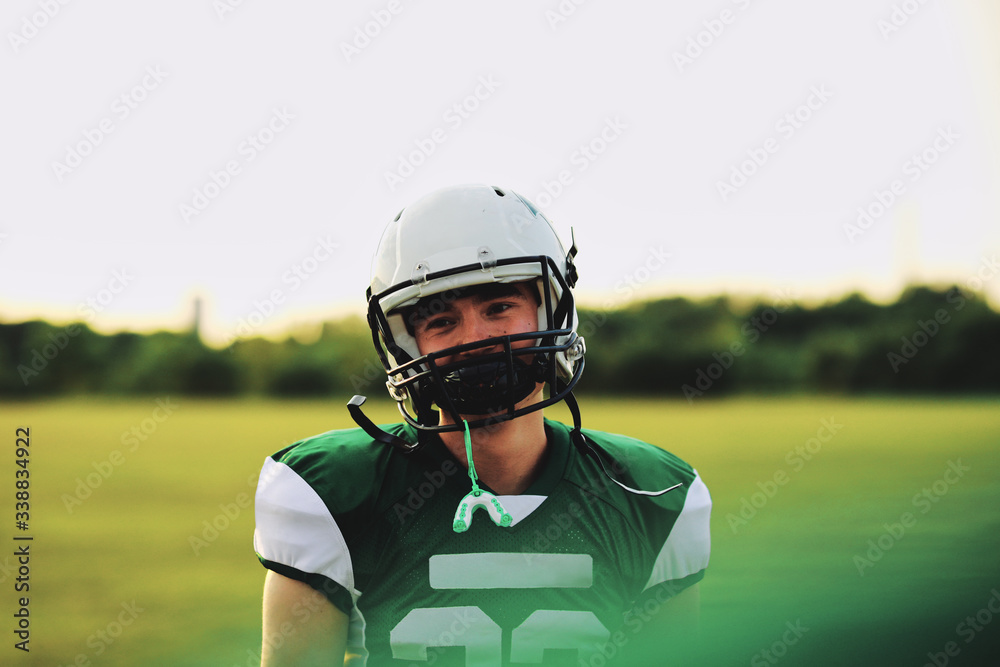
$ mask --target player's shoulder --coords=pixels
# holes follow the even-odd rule
[[[644,472],[655,475],[665,480],[686,483],[694,479],[698,475],[689,463],[661,446],[627,435],[587,429],[581,430],[589,441],[604,450],[613,460],[637,475],[642,476]]]
[[[360,428],[349,428],[328,431],[299,440],[275,452],[270,458],[278,462],[283,463],[301,472],[305,472],[316,467],[324,468],[329,465],[340,467],[350,467],[368,465],[385,454],[388,448],[374,440]],[[391,433],[398,434],[403,430],[403,424],[394,424],[383,428]]]
[[[262,488],[278,486],[307,486],[323,501],[332,512],[344,511],[365,503],[377,493],[393,453],[392,448],[371,438],[360,428],[330,431],[302,439],[277,451],[266,459],[259,484],[258,496]],[[405,424],[394,424],[381,427],[386,431],[407,438]]]
[[[639,498],[649,498],[628,493],[607,479],[605,471],[622,483],[630,487],[645,491],[656,491],[680,484],[682,489],[653,499],[655,505],[680,512],[689,490],[703,485],[696,470],[686,461],[662,447],[631,436],[585,428],[582,432],[590,449],[600,457],[599,462],[590,451],[577,451],[576,463],[570,476],[572,481],[616,506],[634,505]],[[569,438],[570,427],[554,421],[549,425]]]

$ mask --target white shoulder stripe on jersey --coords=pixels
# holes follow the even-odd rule
[[[286,464],[267,458],[262,469],[255,497],[255,519],[254,546],[256,553],[267,560],[289,566],[306,573],[323,575],[344,587],[356,602],[359,593],[355,590],[351,557],[342,533],[325,504],[313,488]]]
[[[708,564],[710,552],[710,525],[711,499],[707,488],[695,470],[695,477],[688,490],[683,507],[655,562],[649,579],[644,590],[663,582],[681,579],[705,569]]]

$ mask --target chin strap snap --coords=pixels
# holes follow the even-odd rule
[[[493,494],[480,488],[478,484],[478,476],[475,470],[472,453],[471,438],[468,422],[463,420],[464,426],[464,436],[468,465],[468,472],[473,489],[463,498],[458,507],[453,522],[453,530],[457,533],[465,532],[471,525],[474,511],[480,507],[484,507],[496,525],[504,527],[510,526],[512,522],[512,516],[506,512],[498,498]]]

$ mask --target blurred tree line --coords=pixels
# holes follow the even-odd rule
[[[937,289],[922,286],[908,288],[893,304],[878,305],[857,294],[813,308],[790,302],[742,304],[725,297],[696,301],[681,297],[634,303],[611,311],[580,309],[580,331],[587,341],[586,369],[578,388],[581,393],[652,394],[696,400],[740,392],[885,393],[976,393],[1000,391],[1000,317],[981,296],[960,288]],[[317,340],[304,343],[293,337],[280,341],[257,338],[239,339],[221,351],[205,346],[195,332],[101,335],[81,324],[59,327],[40,321],[0,325],[0,396],[22,398],[72,394],[179,394],[217,396],[266,395],[282,397],[367,395],[383,398],[385,376],[373,350],[370,332],[362,319],[356,317],[325,323]]]

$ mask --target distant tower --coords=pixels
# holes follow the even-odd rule
[[[922,243],[920,206],[913,201],[898,203],[894,218],[895,225],[893,244],[895,271],[896,277],[902,284],[902,289],[919,283],[927,278],[923,273],[921,261],[922,257],[921,248]]]
[[[201,329],[203,301],[200,296],[195,296],[193,304],[193,314],[190,332],[192,336],[200,340],[201,338]]]

